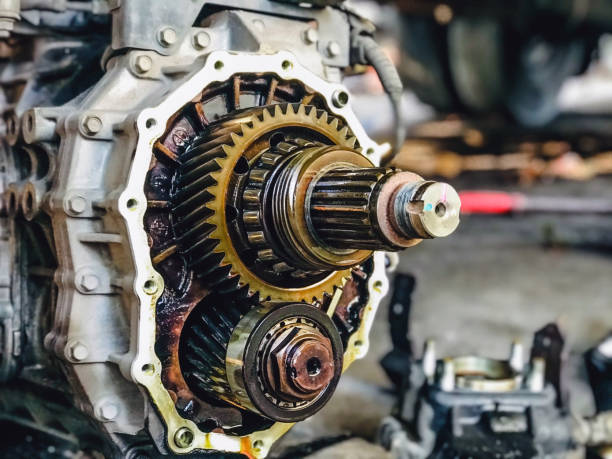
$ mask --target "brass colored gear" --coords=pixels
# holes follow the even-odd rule
[[[350,269],[335,271],[309,285],[301,287],[278,286],[264,280],[248,268],[232,241],[230,224],[228,220],[228,192],[235,181],[235,171],[245,159],[250,165],[257,159],[262,148],[257,148],[275,131],[286,129],[298,129],[313,132],[331,144],[354,149],[356,141],[348,127],[336,117],[329,116],[327,112],[314,107],[297,104],[279,104],[270,107],[258,108],[241,113],[235,118],[221,122],[214,132],[215,138],[208,137],[201,146],[210,147],[211,153],[206,152],[208,162],[215,162],[209,175],[212,180],[205,190],[211,197],[205,204],[208,216],[205,222],[211,230],[207,237],[217,242],[212,249],[213,258],[222,270],[226,279],[231,280],[236,288],[248,287],[249,294],[257,294],[264,300],[295,302],[321,300],[325,294],[333,294],[335,288],[342,286],[350,274]]]

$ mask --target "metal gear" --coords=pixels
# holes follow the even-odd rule
[[[329,116],[326,111],[300,104],[278,104],[271,107],[256,108],[236,115],[230,119],[222,120],[185,153],[179,187],[185,186],[177,195],[174,213],[178,218],[175,228],[185,242],[198,232],[202,237],[193,245],[183,244],[185,252],[213,279],[217,288],[226,291],[247,287],[251,295],[258,294],[261,298],[275,301],[302,302],[320,301],[325,294],[332,294],[335,288],[343,285],[350,274],[350,269],[338,270],[325,275],[309,285],[298,287],[277,286],[263,279],[248,268],[231,238],[232,227],[228,192],[239,171],[258,160],[260,149],[251,148],[261,142],[262,138],[284,128],[298,128],[313,132],[331,144],[353,149],[357,141],[349,129],[337,118]],[[206,201],[204,205],[193,205],[198,201],[197,196]]]

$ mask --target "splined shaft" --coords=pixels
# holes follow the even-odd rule
[[[347,148],[294,139],[291,151],[279,158],[260,187],[258,221],[262,221],[264,239],[275,245],[275,254],[287,263],[304,271],[344,269],[362,263],[375,250],[398,251],[416,244],[423,239],[447,236],[455,230],[459,222],[460,200],[455,190],[447,184],[423,180],[418,174],[376,167],[361,153]],[[280,147],[272,147],[272,154]]]
[[[341,166],[325,172],[313,181],[309,195],[307,216],[311,230],[317,239],[332,248],[339,249],[398,250],[414,245],[414,240],[447,236],[454,231],[459,222],[459,197],[453,188],[448,184],[423,180],[415,174],[380,168],[349,168]]]

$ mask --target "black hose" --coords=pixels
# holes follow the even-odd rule
[[[406,135],[406,131],[401,108],[401,102],[403,91],[403,85],[399,75],[393,63],[383,51],[379,44],[371,36],[365,35],[355,35],[353,39],[353,44],[358,62],[365,65],[371,65],[375,70],[379,78],[384,89],[391,101],[395,120],[395,135],[392,152],[394,154],[400,150],[404,142]]]

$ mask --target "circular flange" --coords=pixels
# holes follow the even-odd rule
[[[297,422],[311,416],[325,405],[334,392],[341,374],[343,365],[343,347],[339,333],[330,318],[323,312],[313,306],[302,303],[288,303],[279,305],[263,305],[250,311],[240,322],[234,331],[226,354],[226,370],[229,384],[236,399],[239,404],[268,418],[281,422]],[[279,377],[281,383],[270,380]],[[302,340],[298,335],[303,331]]]

